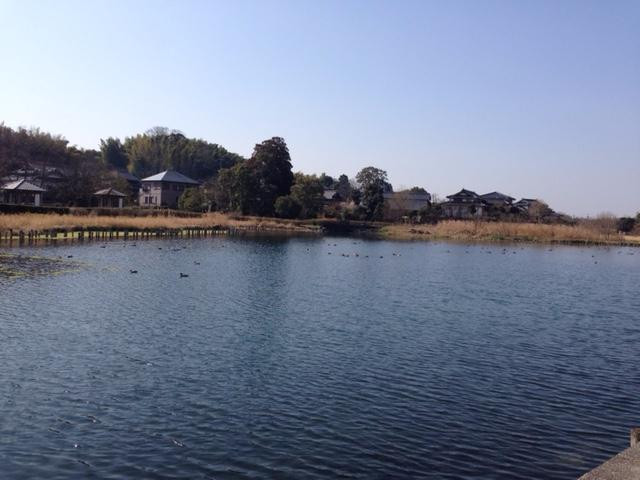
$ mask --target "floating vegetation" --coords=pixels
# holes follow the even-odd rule
[[[29,277],[47,275],[55,275],[78,270],[81,265],[79,262],[38,256],[16,255],[12,254],[0,253],[0,279],[6,278]]]

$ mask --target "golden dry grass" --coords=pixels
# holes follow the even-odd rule
[[[517,241],[557,243],[636,244],[640,246],[640,237],[628,236],[615,233],[604,233],[595,228],[584,225],[554,225],[526,223],[466,221],[442,221],[435,225],[419,225],[397,224],[382,227],[381,232],[385,237],[400,239],[444,239],[460,241]]]
[[[185,229],[191,227],[209,228],[216,227],[231,227],[240,229],[265,230],[283,230],[310,231],[314,228],[294,222],[268,218],[248,217],[235,217],[218,213],[212,213],[204,214],[200,217],[190,218],[170,216],[166,217],[162,216],[152,217],[78,215],[68,214],[64,215],[25,213],[23,214],[0,214],[0,232],[12,231],[41,231],[55,229],[69,230],[82,228],[113,229]]]
[[[83,229],[149,230],[203,228],[231,228],[262,231],[318,232],[320,228],[307,222],[255,217],[240,217],[218,213],[210,213],[197,217],[159,216],[155,217],[78,215],[70,214],[66,215],[25,213],[23,214],[0,214],[0,233],[23,231],[34,231],[41,232],[54,229],[66,230]],[[631,244],[640,246],[640,236],[605,233],[590,223],[572,226],[522,223],[470,221],[455,221],[449,220],[433,225],[394,224],[383,226],[379,231],[382,236],[387,238],[415,240],[494,241],[521,241],[547,243]]]

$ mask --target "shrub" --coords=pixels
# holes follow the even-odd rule
[[[179,209],[197,212],[202,212],[204,209],[205,199],[202,192],[199,188],[187,188],[184,192],[180,197],[178,201],[178,205]]]
[[[618,231],[625,233],[629,233],[634,229],[636,222],[637,221],[633,218],[629,217],[623,217],[618,219],[617,226]]]
[[[276,216],[283,218],[291,219],[296,218],[300,215],[302,208],[299,202],[289,195],[283,196],[277,198],[274,205],[275,209]]]

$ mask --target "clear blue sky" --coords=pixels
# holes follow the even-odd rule
[[[419,185],[443,196],[464,187],[481,193],[498,190],[513,196],[540,197],[562,212],[585,215],[608,211],[621,215],[640,211],[640,1],[369,1],[133,1],[0,1],[0,120],[11,126],[33,126],[64,135],[72,144],[95,149],[101,137],[128,136],[158,125],[179,129],[189,136],[204,138],[247,156],[255,143],[275,135],[286,138],[296,171],[354,175],[361,167],[373,165],[387,170],[394,187]]]

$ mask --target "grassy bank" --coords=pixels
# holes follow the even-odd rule
[[[18,214],[0,214],[0,239],[6,239],[10,231],[15,239],[20,233],[34,232],[38,233],[56,231],[69,232],[64,238],[84,238],[80,232],[93,230],[102,231],[116,231],[111,238],[121,237],[125,231],[137,231],[160,232],[164,230],[179,231],[193,229],[205,229],[264,232],[301,233],[319,233],[323,231],[346,234],[368,231],[383,238],[413,240],[446,240],[466,242],[495,242],[506,241],[519,242],[615,245],[640,245],[640,236],[618,234],[604,231],[593,225],[555,225],[524,223],[470,221],[442,221],[435,225],[385,224],[366,222],[350,222],[351,229],[337,229],[341,222],[332,221],[337,225],[326,225],[330,221],[302,221],[255,217],[242,217],[217,213],[209,213],[194,217],[162,216],[126,216],[22,213]]]
[[[270,218],[248,217],[238,217],[215,213],[204,214],[194,218],[188,218],[171,216],[145,217],[118,216],[74,215],[22,213],[24,214],[6,214],[0,215],[0,233],[5,233],[9,231],[16,233],[20,231],[26,232],[30,231],[41,232],[52,230],[72,231],[77,230],[157,230],[170,229],[174,230],[194,228],[232,228],[238,230],[298,232],[305,233],[318,232],[320,228],[298,222]]]
[[[625,235],[600,231],[596,228],[583,225],[570,226],[566,225],[554,225],[527,223],[493,222],[461,221],[442,221],[435,225],[420,225],[396,224],[384,226],[380,230],[381,236],[385,238],[415,240],[440,240],[494,242],[500,241],[548,243],[618,245],[627,244],[640,246],[640,236]]]

